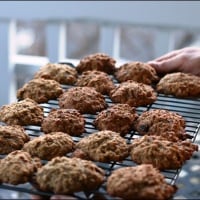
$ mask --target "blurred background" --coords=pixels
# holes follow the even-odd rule
[[[125,61],[135,60],[142,61],[148,61],[156,57],[155,52],[155,48],[157,32],[156,28],[147,29],[138,27],[133,27],[129,25],[119,25],[120,35],[120,50],[119,59]],[[70,22],[66,25],[67,27],[67,31],[65,35],[68,42],[67,47],[68,58],[76,59],[80,59],[85,56],[99,51],[98,43],[100,39],[100,26],[94,23],[86,23]],[[25,21],[19,20],[17,23],[17,31],[16,40],[17,54],[25,55],[46,57],[47,55],[46,49],[45,30],[45,22],[39,21]],[[175,42],[174,46],[176,49],[188,46],[197,41],[199,36],[196,32],[179,30],[175,30],[173,33],[175,38]],[[39,68],[32,66],[28,68],[21,64],[17,64],[16,68],[16,78],[17,88],[21,87],[28,79],[32,78],[33,73]],[[23,74],[27,73],[25,77]]]
[[[175,1],[166,1],[162,2],[156,1],[121,1],[123,2],[115,1],[55,1],[42,1],[38,2],[30,1],[0,1],[0,66],[4,73],[0,80],[0,84],[5,86],[0,89],[0,105],[16,100],[15,96],[15,92],[23,83],[27,81],[38,68],[48,62],[57,62],[62,60],[71,59],[79,60],[86,55],[98,52],[103,52],[108,54],[118,60],[123,62],[136,60],[144,62],[153,59],[166,53],[172,50],[194,45],[199,45],[200,31],[199,18],[200,2],[196,1],[183,2]]]
[[[40,67],[48,62],[55,62],[63,60],[79,60],[86,55],[98,52],[103,52],[108,54],[121,62],[134,61],[141,61],[145,62],[174,49],[182,48],[188,46],[200,46],[200,25],[199,21],[200,17],[200,2],[171,2],[162,2],[156,1],[146,2],[116,1],[86,2],[73,1],[63,2],[29,2],[17,1],[8,2],[0,1],[0,67],[1,71],[6,73],[1,73],[0,82],[1,86],[0,91],[1,98],[0,105],[14,101],[16,90],[33,77],[33,75]],[[177,182],[179,189],[174,199],[200,199],[200,158],[199,153],[195,153],[193,157],[184,167]],[[12,192],[0,189],[0,199],[25,199],[29,198],[29,194],[18,192]],[[200,143],[199,135],[196,140],[199,145]],[[80,17],[82,12],[85,18]],[[78,18],[74,17],[77,13]]]

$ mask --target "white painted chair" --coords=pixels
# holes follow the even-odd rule
[[[66,48],[67,43],[65,35],[66,28],[65,23],[71,21],[76,21],[80,22],[89,21],[101,25],[101,39],[99,45],[99,51],[107,53],[117,59],[119,56],[120,43],[119,38],[120,33],[117,25],[125,24],[137,27],[152,27],[157,29],[158,33],[156,41],[156,57],[174,48],[174,44],[172,30],[179,29],[200,31],[200,25],[199,21],[200,17],[200,2],[196,1],[187,1],[182,2],[176,1],[106,1],[0,1],[0,67],[1,71],[0,84],[0,105],[7,104],[15,100],[11,98],[13,93],[15,92],[14,75],[14,70],[15,64],[34,64],[41,65],[47,61],[55,62],[66,58],[67,53]],[[20,19],[43,20],[47,23],[46,31],[47,53],[47,58],[45,58],[30,56],[16,55],[15,37],[16,35],[16,20]]]

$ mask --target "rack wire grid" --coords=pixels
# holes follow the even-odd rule
[[[200,99],[187,99],[175,98],[174,96],[168,95],[158,94],[157,99],[153,104],[146,106],[141,106],[136,108],[136,112],[140,115],[142,112],[153,109],[164,109],[175,112],[183,116],[186,122],[186,132],[191,136],[191,140],[194,144],[196,138],[200,131]],[[38,190],[29,183],[16,185],[4,184],[0,184],[0,189],[12,190],[31,194],[35,194],[48,197],[54,194],[53,193],[45,192]],[[121,167],[132,166],[136,165],[129,156],[121,162],[110,162],[108,163],[94,162],[98,166],[105,170],[107,178],[111,173],[114,170]],[[93,199],[97,198],[104,199],[111,199],[111,197],[107,194],[106,189],[106,181],[99,189],[95,191],[85,192],[78,192],[73,195],[79,199]],[[85,132],[80,136],[72,136],[73,140],[77,142],[82,138],[93,133],[99,131],[93,126],[93,121],[98,113],[96,114],[83,114],[86,121],[85,126]],[[164,170],[160,172],[165,176],[166,182],[174,186],[178,178],[181,168],[176,170]],[[48,103],[39,104],[43,107],[45,117],[50,112],[52,108],[59,108],[58,100],[49,100]],[[40,129],[40,126],[24,126],[26,131],[32,138],[37,137],[43,134]],[[135,138],[140,137],[140,135],[135,131],[133,130],[123,137],[129,142]],[[114,104],[108,96],[104,95],[106,101],[109,106]],[[68,85],[62,85],[63,89],[67,90],[68,89],[76,86]],[[115,79],[112,76],[114,83],[117,83]],[[5,155],[0,155],[1,158],[5,157]],[[43,161],[44,165],[47,161]]]

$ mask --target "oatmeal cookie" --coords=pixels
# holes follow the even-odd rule
[[[77,158],[58,157],[54,158],[36,172],[36,181],[40,189],[40,190],[53,192],[59,194],[71,194],[75,192],[84,191],[90,191],[98,188],[104,181],[105,176],[104,175],[104,171],[93,163],[93,162]]]
[[[157,74],[155,69],[153,67],[146,63],[140,62],[130,62],[122,65],[116,70],[115,75],[116,79],[120,82],[124,82],[130,80],[131,80],[142,83],[151,85],[151,84],[156,82],[159,78]]]
[[[17,90],[17,98],[21,100],[27,98],[28,98],[32,99],[38,103],[44,103],[49,101],[47,100],[55,99],[64,92],[63,91],[63,90],[58,82],[54,80],[49,80],[41,78],[37,78],[39,79],[34,79],[30,80],[27,84],[26,82],[23,87]]]
[[[166,74],[158,83],[156,87],[156,90],[160,93],[166,94],[167,95],[171,95],[182,98],[196,97],[200,97],[200,77],[190,74],[188,74],[180,72],[175,72],[177,73]]]
[[[1,145],[0,150],[0,154],[7,154],[13,152],[11,151],[19,150],[23,147],[24,143],[28,142],[30,139],[30,137],[26,133],[23,127],[15,125],[13,126],[6,126],[0,125],[0,143]]]
[[[76,82],[78,74],[75,68],[72,67],[66,64],[50,63],[47,64],[43,66],[35,73],[34,78],[41,78],[54,80],[60,83],[61,84],[67,84],[72,85]]]
[[[136,82],[131,80],[129,80],[118,85],[115,89],[111,90],[110,95],[111,100],[116,103],[123,103],[128,104],[131,106],[137,107],[140,106],[145,106],[149,104],[151,104],[157,100],[157,95],[153,88],[151,86],[141,83]]]
[[[109,107],[105,110],[104,110],[99,113],[94,121],[95,128],[96,126],[98,130],[109,130],[113,131],[118,132],[123,136],[133,129],[134,122],[137,118],[138,116],[134,107],[132,107],[127,104],[116,104]]]
[[[39,158],[32,158],[29,153],[26,152],[21,150],[17,150],[10,153],[4,158],[0,160],[0,183],[6,183],[15,185],[25,183],[31,180],[33,175],[37,170],[37,169],[41,167],[41,163]]]
[[[43,110],[43,108],[33,100],[28,98],[24,99],[24,100],[6,105],[2,106],[0,109],[0,121],[1,121],[9,125],[19,125],[23,126],[30,125],[40,125],[44,117]]]
[[[85,120],[83,116],[75,109],[66,109],[62,108],[64,109],[52,109],[46,118],[45,117],[41,125],[41,129],[44,133],[55,132],[59,131],[67,133],[72,136],[78,136],[82,134],[85,130]]]
[[[134,129],[136,130],[142,135],[148,134],[149,135],[160,135],[165,138],[169,140],[174,139],[172,138],[176,137],[181,140],[187,139],[190,136],[185,133],[185,120],[182,116],[175,112],[167,110],[161,109],[153,109],[144,112],[138,117],[134,124]]]
[[[76,147],[78,150],[78,154],[80,153],[79,150],[81,150],[86,157],[88,160],[88,158],[94,161],[104,162],[117,161],[121,161],[128,156],[129,152],[129,148],[127,144],[125,139],[120,136],[119,133],[113,132],[114,131],[104,130],[106,131],[102,131],[96,132],[88,136],[83,138],[77,143]],[[73,156],[77,156],[76,151]]]
[[[46,135],[42,135],[33,139],[24,145],[23,150],[29,153],[33,156],[38,157],[41,159],[46,160],[50,160],[55,157],[58,156],[63,156],[67,154],[68,153],[73,151],[75,147],[75,144],[72,139],[68,134],[61,132],[52,132]]]
[[[116,61],[108,55],[104,53],[97,53],[93,54],[86,56],[80,60],[80,61],[76,68],[79,73],[81,73],[85,71],[92,70],[102,71],[108,74],[113,74],[115,71],[115,65]]]
[[[77,86],[86,86],[95,88],[96,90],[97,91],[103,94],[109,94],[110,90],[114,89],[115,87],[115,86],[112,80],[109,76],[109,75],[103,72],[94,70],[95,71],[86,71],[81,74],[78,79],[76,83]]]
[[[179,169],[185,162],[185,161],[190,159],[194,151],[198,151],[198,145],[194,144],[190,141],[188,140],[173,142],[174,141],[169,141],[164,138],[160,136],[150,136],[146,135],[139,138],[133,140],[131,145],[131,149],[130,153],[132,160],[138,164],[151,164],[155,167],[161,170],[168,169]]]
[[[103,95],[95,90],[94,88],[88,87],[73,87],[75,88],[70,88],[59,97],[59,104],[60,108],[72,109],[76,109],[82,114],[86,113],[91,114],[95,114],[95,113],[104,109],[107,107],[107,104]]]
[[[171,198],[175,193],[177,189],[176,185],[172,186],[165,181],[165,177],[156,169],[151,165],[149,164],[143,164],[137,166],[125,167],[114,170],[108,178],[107,183],[107,191],[110,195],[115,197],[119,197],[125,200],[135,199],[150,200],[166,200]]]

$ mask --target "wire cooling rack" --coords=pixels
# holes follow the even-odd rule
[[[136,108],[137,113],[140,115],[142,112],[153,109],[166,109],[177,113],[184,117],[186,124],[186,131],[191,137],[191,141],[194,142],[196,138],[200,131],[200,99],[184,99],[176,98],[172,96],[168,95],[158,94],[157,100],[153,104]],[[16,191],[45,196],[47,197],[52,195],[52,193],[43,192],[38,190],[31,185],[31,183],[27,183],[25,184],[21,184],[16,186],[7,184],[0,184],[0,189],[4,189],[9,190]],[[137,165],[131,160],[130,156],[121,162],[113,162],[107,163],[95,162],[98,166],[105,170],[107,176],[109,176],[113,170],[122,167],[133,166]],[[112,199],[106,192],[106,182],[97,190],[89,193],[82,192],[76,193],[73,195],[79,199],[93,199],[97,198],[102,199]],[[86,121],[85,126],[85,132],[80,136],[72,137],[75,142],[78,142],[82,138],[97,131],[99,131],[93,126],[93,121],[96,117],[96,115],[88,114],[83,114]],[[180,168],[176,170],[164,170],[160,172],[165,176],[166,181],[173,186],[175,184],[181,170]],[[46,103],[41,104],[44,110],[44,114],[46,117],[52,108],[59,108],[57,100],[51,100]],[[32,137],[37,137],[44,133],[40,131],[40,126],[26,126],[25,129],[28,134]],[[134,131],[130,131],[127,135],[123,137],[129,142],[135,138],[140,137],[138,133]],[[109,97],[105,96],[106,101],[109,106],[113,104]],[[63,85],[63,88],[66,89],[70,88],[75,86]],[[2,158],[6,155],[1,155]]]

